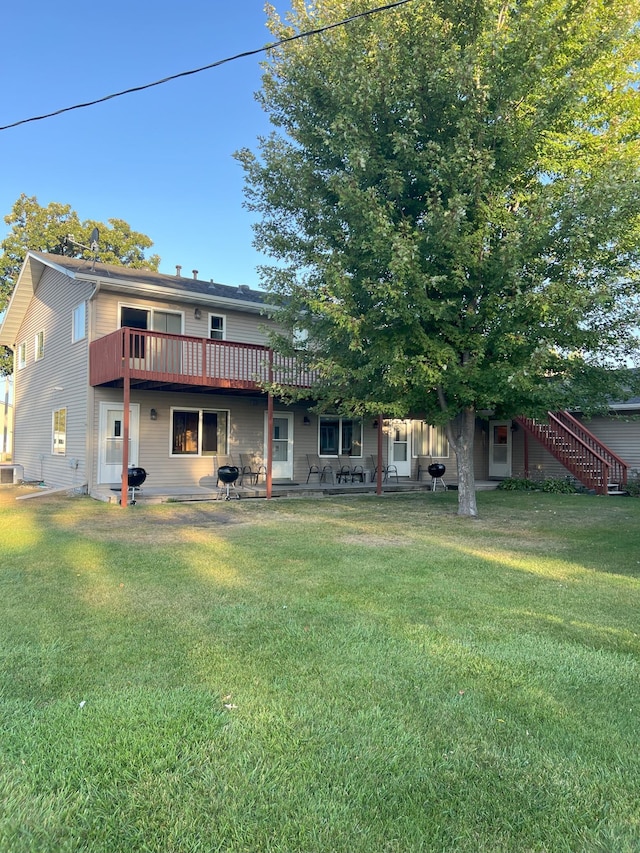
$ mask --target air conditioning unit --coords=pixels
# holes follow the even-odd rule
[[[0,466],[0,485],[8,485],[20,483],[24,478],[24,470],[22,465],[15,463],[2,463]]]

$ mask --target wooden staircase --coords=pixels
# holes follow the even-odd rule
[[[583,485],[601,495],[623,494],[627,482],[628,470],[627,464],[608,448],[579,421],[567,412],[548,412],[548,421],[544,422],[526,417],[518,417],[514,419],[530,434]]]

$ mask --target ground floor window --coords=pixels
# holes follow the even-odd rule
[[[58,455],[64,455],[66,452],[66,431],[67,409],[63,408],[53,411],[52,422],[52,453]]]
[[[445,427],[441,425],[434,426],[421,421],[419,422],[414,422],[414,443],[413,450],[414,456],[429,456],[445,458],[449,457],[449,443],[446,436]]]
[[[343,418],[335,416],[329,416],[321,415],[319,421],[319,456],[326,456],[349,455],[353,457],[362,457],[362,422],[358,419]]]
[[[171,409],[171,439],[172,455],[179,456],[185,455],[202,456],[228,453],[228,429],[229,415],[227,411],[198,409]]]

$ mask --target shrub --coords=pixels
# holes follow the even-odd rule
[[[501,481],[498,485],[498,489],[514,491],[540,491],[549,493],[564,494],[575,494],[577,490],[571,478],[547,478],[541,481],[537,481],[526,478],[511,477]]]
[[[511,477],[503,480],[498,484],[497,488],[502,490],[519,491],[527,491],[539,489],[539,483],[533,481],[527,478]]]

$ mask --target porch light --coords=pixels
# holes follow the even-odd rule
[[[155,421],[157,420],[158,414],[156,409],[151,407],[150,412],[150,420]]]
[[[194,313],[194,317],[196,320],[200,320],[202,315],[201,310],[200,308],[195,308]]]
[[[310,419],[306,414],[303,419],[303,424],[306,426],[310,425]]]

